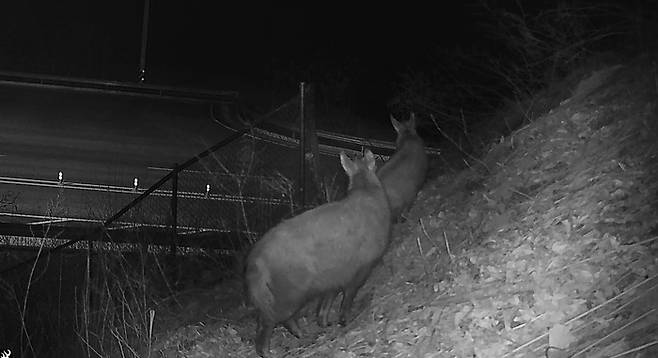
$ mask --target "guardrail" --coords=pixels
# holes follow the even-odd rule
[[[179,101],[198,102],[233,103],[237,101],[238,91],[210,91],[197,89],[135,83],[56,76],[52,75],[5,71],[0,71],[0,84],[14,85],[27,87],[65,89],[75,91],[105,93],[152,98],[169,99]]]

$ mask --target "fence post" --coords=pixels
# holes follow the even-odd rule
[[[322,191],[322,183],[324,179],[320,165],[319,143],[317,134],[316,119],[315,86],[307,84],[304,109],[305,111],[305,137],[306,151],[307,171],[311,174],[309,179],[312,185],[306,187],[306,193],[307,201],[314,201],[316,204],[320,199]]]
[[[300,86],[300,169],[299,179],[300,195],[300,207],[303,211],[306,205],[318,201],[318,195],[321,191],[320,184],[319,151],[315,120],[314,92],[313,87],[302,82]]]
[[[304,211],[306,204],[306,162],[305,158],[306,146],[305,136],[306,132],[305,127],[305,83],[300,81],[300,112],[299,135],[299,152],[300,156],[299,161],[299,193],[300,211]]]
[[[90,312],[93,312],[94,308],[93,310],[91,299],[92,276],[91,269],[92,261],[91,256],[93,248],[93,242],[92,237],[90,234],[87,243],[86,261],[85,278],[85,306],[87,306],[83,308],[85,329],[85,339],[89,339],[88,326],[89,328],[89,320]],[[91,353],[90,352],[90,348],[86,347],[87,354]],[[61,265],[60,268],[61,271]]]
[[[172,185],[171,208],[171,239],[170,254],[174,257],[176,253],[177,239],[177,210],[178,188],[178,164],[174,164],[174,174],[172,177]]]

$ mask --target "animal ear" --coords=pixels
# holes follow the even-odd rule
[[[364,158],[367,166],[370,171],[374,171],[376,167],[376,163],[374,155],[371,151],[370,149],[366,149],[364,154]]]
[[[401,131],[402,127],[401,128],[401,123],[395,119],[393,115],[390,115],[390,119],[393,126],[396,131],[397,132],[399,133]]]
[[[414,112],[410,112],[410,117],[407,123],[406,122],[406,127],[408,131],[411,135],[417,135],[416,120],[416,116]]]
[[[355,172],[355,165],[352,160],[349,159],[346,154],[342,151],[340,153],[340,158],[341,164],[345,172],[350,176]]]

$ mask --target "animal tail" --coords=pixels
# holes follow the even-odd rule
[[[263,262],[260,260],[256,260],[248,265],[246,271],[246,280],[251,301],[259,310],[263,314],[272,319],[274,316],[274,312],[273,308],[274,304],[274,296],[271,290],[271,277],[270,272],[267,268],[263,267]]]

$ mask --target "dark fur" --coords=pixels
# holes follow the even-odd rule
[[[250,298],[259,311],[258,330],[256,341],[256,351],[262,356],[268,355],[270,338],[275,324],[282,323],[292,333],[298,337],[301,333],[296,321],[300,310],[309,300],[340,291],[345,292],[341,311],[341,320],[346,321],[354,297],[369,275],[373,267],[383,254],[389,242],[390,230],[390,211],[384,190],[375,172],[374,157],[370,151],[366,151],[365,159],[352,161],[341,152],[341,162],[350,179],[348,194],[343,200],[323,205],[279,224],[268,232],[254,246],[247,260],[246,280]]]
[[[415,116],[411,114],[410,119],[404,123],[398,122],[395,118],[391,116],[391,122],[397,133],[396,147],[396,151],[392,157],[378,170],[377,174],[385,188],[389,201],[391,209],[392,217],[394,219],[411,206],[424,182],[427,170],[428,162],[423,140],[419,137],[416,131]]]
[[[378,170],[377,174],[385,188],[391,209],[391,219],[396,220],[400,214],[410,207],[425,180],[428,163],[423,140],[417,135],[415,117],[412,113],[408,122],[401,123],[391,116],[391,122],[397,133],[396,151],[392,157]],[[319,301],[317,309],[318,326],[324,327],[329,324],[329,313],[339,291],[324,295]],[[345,323],[342,319],[338,323]]]

